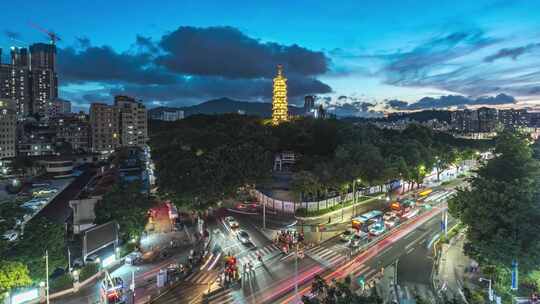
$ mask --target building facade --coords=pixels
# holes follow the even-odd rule
[[[63,117],[58,117],[54,120],[54,124],[56,131],[56,138],[57,142],[65,142],[70,144],[72,149],[76,153],[83,153],[90,152],[90,134],[91,136],[90,127],[87,120],[82,120],[77,116],[61,116]]]
[[[90,107],[90,114],[89,118],[91,131],[91,151],[103,154],[112,153],[116,148],[120,146],[119,125],[118,112],[116,107],[101,103],[92,103]]]
[[[151,119],[155,120],[168,121],[175,121],[179,120],[184,119],[184,111],[179,109],[173,108],[160,107],[149,110],[148,113]]]
[[[35,113],[48,116],[53,106],[53,100],[58,97],[58,79],[55,71],[56,53],[56,48],[53,44],[37,43],[31,45],[29,49],[12,47],[11,50],[11,63],[0,63],[0,97],[14,100],[16,103],[16,111],[19,117],[23,117]]]
[[[137,146],[141,147],[146,144],[148,138],[147,129],[147,114],[146,107],[140,102],[131,97],[119,95],[115,96],[114,105],[116,107],[119,117],[118,121],[119,125],[120,142],[121,146],[127,147],[132,146]]]
[[[16,138],[17,118],[14,101],[6,99],[0,99],[0,159],[16,157]]]

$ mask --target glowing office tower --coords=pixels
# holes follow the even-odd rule
[[[283,75],[283,69],[282,65],[278,65],[278,71],[277,75],[273,80],[273,89],[272,112],[272,124],[277,125],[283,122],[288,120],[288,113],[287,90],[287,85],[286,83],[287,79]]]

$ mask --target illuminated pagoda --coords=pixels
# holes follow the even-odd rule
[[[283,122],[288,120],[288,113],[287,90],[287,85],[286,83],[287,79],[283,75],[283,69],[282,65],[278,65],[278,69],[277,76],[273,80],[273,88],[272,111],[272,124],[277,125]]]

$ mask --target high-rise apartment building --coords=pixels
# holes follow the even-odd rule
[[[115,96],[114,104],[119,114],[119,123],[120,141],[122,146],[142,146],[146,144],[148,135],[147,132],[147,112],[145,106],[140,102],[131,97],[119,95],[120,96]]]
[[[6,99],[0,99],[0,159],[6,158],[15,157],[16,153],[16,138],[17,118],[14,101]]]
[[[92,151],[104,154],[111,153],[118,147],[120,146],[119,125],[119,119],[117,107],[101,103],[92,103],[90,109],[90,117],[91,139]]]
[[[14,108],[18,116],[21,117],[30,114],[31,95],[30,72],[28,64],[28,57],[27,50],[13,47],[11,50],[11,64],[4,63],[0,61],[0,98],[9,99],[14,100]]]
[[[30,61],[32,69],[50,69],[54,70],[56,61],[56,47],[54,44],[40,43],[35,43],[30,46],[30,53],[31,59]]]
[[[478,131],[481,132],[485,132],[489,133],[495,131],[498,124],[498,113],[497,109],[493,108],[482,107],[477,109],[478,121]]]
[[[16,111],[19,117],[22,117],[33,113],[37,113],[43,115],[49,115],[51,109],[54,105],[53,100],[58,97],[58,79],[55,71],[56,53],[56,45],[41,43],[32,44],[29,49],[12,47],[11,50],[11,62],[7,64],[0,63],[0,97],[14,100],[16,104]]]
[[[32,90],[32,110],[31,108],[32,113],[36,113],[47,116],[54,112],[54,101],[58,96],[58,82],[57,75],[55,71],[56,55],[56,48],[55,44],[37,43],[30,46],[30,63]]]

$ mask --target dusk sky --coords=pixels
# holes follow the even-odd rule
[[[391,106],[395,109],[411,109],[485,104],[513,106],[540,106],[540,1],[357,1],[121,1],[31,1],[8,1],[2,4],[0,45],[7,54],[7,47],[47,41],[46,37],[28,24],[34,23],[55,31],[63,40],[58,43],[58,67],[62,98],[72,100],[76,108],[85,108],[92,101],[111,101],[111,94],[124,93],[136,96],[149,105],[186,106],[221,97],[250,101],[271,101],[271,81],[277,64],[282,63],[289,81],[289,99],[298,104],[306,93],[326,98],[325,103],[336,105],[336,110],[352,113]]]

